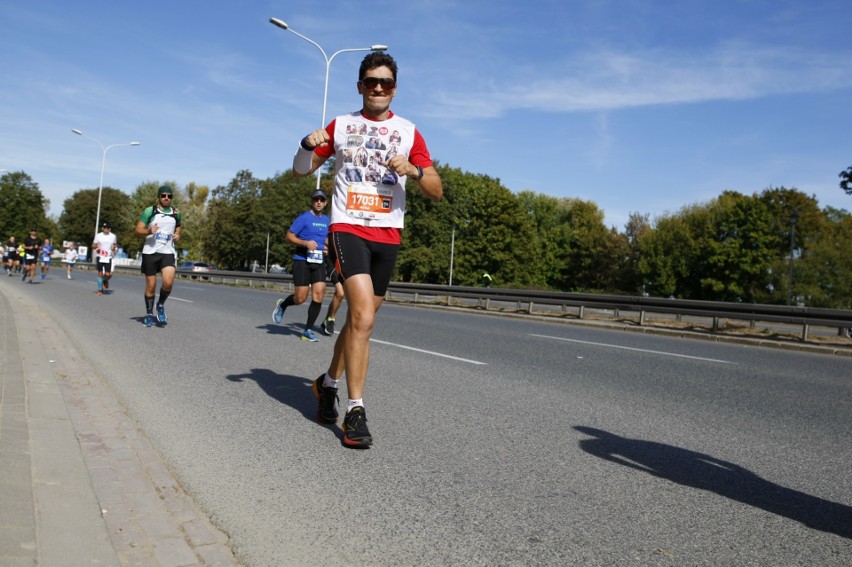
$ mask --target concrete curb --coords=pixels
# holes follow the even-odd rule
[[[5,286],[0,291],[0,361],[4,370],[0,403],[0,528],[0,562],[3,566],[30,565],[136,565],[172,567],[192,566],[233,567],[239,565],[228,544],[228,539],[191,500],[150,442],[120,404],[111,389],[42,308]]]

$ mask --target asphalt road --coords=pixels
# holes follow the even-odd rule
[[[388,304],[382,308],[371,347],[372,361],[365,399],[375,446],[366,452],[343,448],[338,428],[317,424],[310,383],[327,365],[334,342],[327,336],[314,345],[299,340],[307,307],[289,309],[280,327],[270,321],[275,293],[179,281],[167,305],[169,324],[145,329],[142,278],[115,276],[109,295],[96,297],[93,273],[80,272],[70,281],[60,272],[32,286],[11,278],[0,283],[28,287],[99,369],[196,501],[232,539],[235,553],[249,566],[313,564],[340,565],[849,565],[852,555],[852,359],[596,329],[563,322],[535,322]]]

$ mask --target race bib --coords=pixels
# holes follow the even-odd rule
[[[381,186],[377,187],[365,184],[359,185],[349,185],[347,193],[346,214],[354,218],[380,219],[389,216],[392,210],[393,200],[392,192],[390,188],[386,188]]]
[[[322,250],[316,249],[314,250],[309,250],[306,257],[306,262],[316,264],[323,263],[324,259],[324,255]]]

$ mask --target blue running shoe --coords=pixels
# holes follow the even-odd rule
[[[161,323],[166,323],[167,321],[167,316],[164,307],[164,305],[160,304],[156,306],[157,312],[157,320]]]
[[[144,323],[146,327],[153,327],[154,323],[154,320],[153,315],[149,314],[147,315],[146,315]]]
[[[272,318],[275,324],[280,324],[282,320],[285,309],[283,305],[285,300],[280,298],[276,301],[276,306],[272,314]]]
[[[302,341],[313,342],[318,342],[318,338],[315,335],[312,330],[308,329],[304,331],[305,332],[301,335],[301,339]]]

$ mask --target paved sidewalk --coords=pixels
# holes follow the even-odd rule
[[[111,390],[39,305],[33,304],[5,285],[0,291],[0,567],[43,565],[47,567],[114,566],[237,566],[226,535],[219,531],[189,498],[145,436],[120,405]]]

